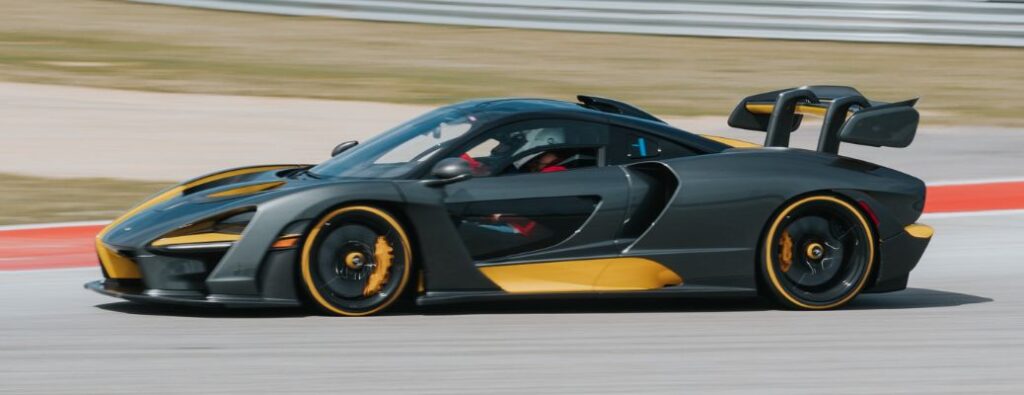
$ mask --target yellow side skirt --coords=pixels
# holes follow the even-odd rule
[[[505,291],[512,293],[532,293],[647,290],[682,284],[683,280],[679,275],[657,262],[645,258],[627,257],[552,262],[548,262],[481,267],[483,274]]]

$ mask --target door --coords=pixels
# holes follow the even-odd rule
[[[474,170],[474,178],[445,186],[445,202],[465,247],[478,265],[564,259],[569,257],[611,255],[622,249],[614,242],[624,221],[624,210],[628,203],[628,182],[625,171],[617,166],[605,166],[609,137],[609,126],[601,123],[556,119],[523,121],[499,127],[484,133],[455,155],[467,161]]]

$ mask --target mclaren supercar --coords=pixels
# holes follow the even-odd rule
[[[436,109],[362,143],[348,142],[337,145],[330,159],[318,165],[266,165],[228,170],[193,179],[161,192],[112,222],[97,236],[96,246],[105,279],[85,284],[90,290],[134,301],[239,307],[316,305],[328,313],[347,316],[369,315],[383,310],[402,298],[425,304],[506,298],[672,295],[766,295],[788,308],[817,310],[841,307],[861,293],[902,290],[932,236],[932,228],[916,223],[924,207],[925,187],[922,180],[885,167],[838,155],[840,143],[893,147],[909,146],[915,135],[919,117],[914,100],[892,103],[872,102],[850,87],[812,86],[758,94],[743,99],[729,117],[730,126],[766,133],[764,144],[693,134],[671,126],[639,108],[610,99],[579,95],[579,103],[537,99],[473,100]],[[823,116],[817,150],[788,148],[790,136],[808,114]]]

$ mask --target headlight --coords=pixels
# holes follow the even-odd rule
[[[190,224],[164,235],[151,243],[151,247],[169,251],[188,252],[209,252],[222,251],[229,248],[242,237],[242,233],[251,221],[255,213],[255,209],[245,209],[241,212],[237,211]],[[271,246],[272,249],[287,249],[297,247],[302,237],[303,224],[298,223],[288,227]]]
[[[159,238],[151,243],[152,247],[169,250],[184,251],[209,251],[224,250],[230,247],[241,238],[242,233],[255,214],[255,210],[250,209],[240,212],[235,212],[215,217],[184,226]]]

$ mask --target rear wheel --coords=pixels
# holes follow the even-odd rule
[[[347,316],[369,315],[385,309],[400,297],[411,274],[411,248],[407,237],[399,222],[385,211],[370,206],[351,206],[334,210],[320,219],[310,232],[303,246],[300,265],[303,284],[311,297],[321,308],[331,313]]]
[[[786,206],[773,220],[764,238],[762,249],[761,269],[771,293],[778,302],[790,308],[816,310],[837,308],[847,303],[860,293],[867,281],[874,263],[874,241],[871,230],[863,214],[849,203],[831,196],[813,196],[798,200]]]

